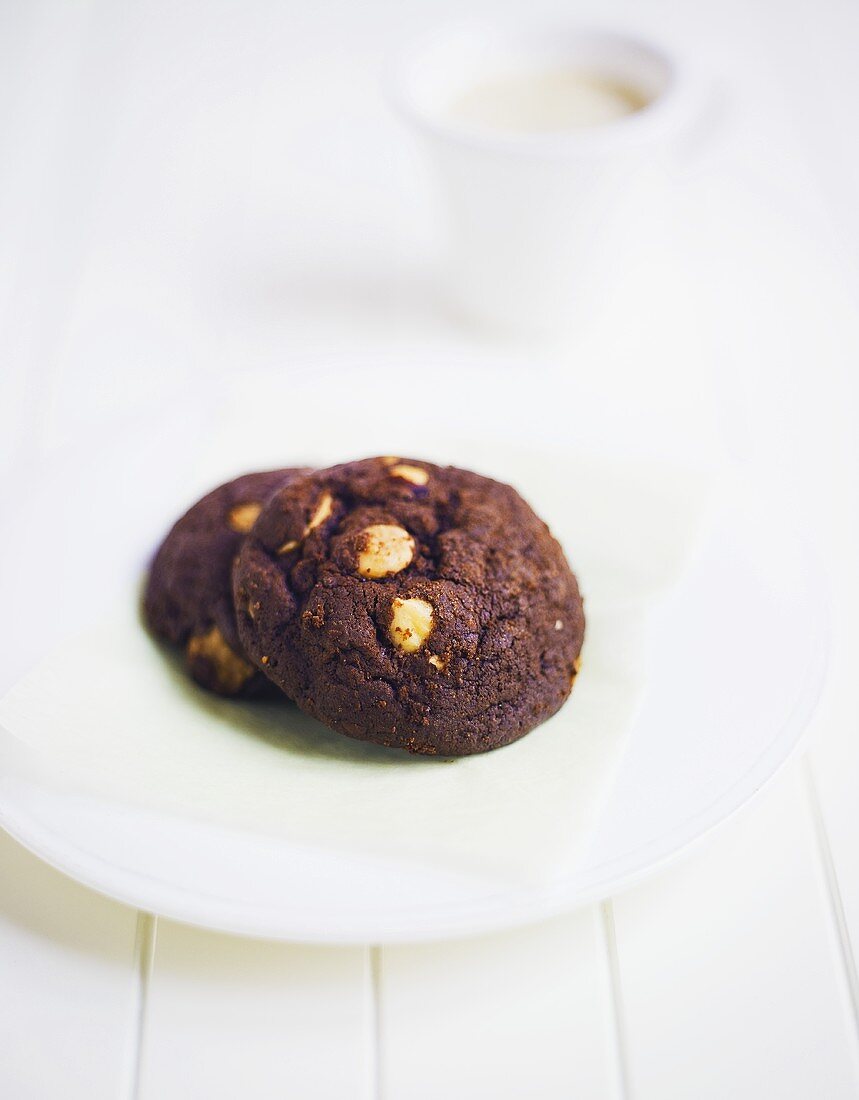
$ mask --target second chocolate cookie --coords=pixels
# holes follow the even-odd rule
[[[184,648],[190,676],[210,690],[225,695],[249,694],[267,682],[244,657],[236,626],[232,600],[231,575],[233,561],[243,537],[249,531],[268,498],[277,489],[307,470],[286,469],[246,474],[216,488],[194,504],[175,524],[155,554],[147,581],[143,604],[144,615],[152,632],[168,643]]]

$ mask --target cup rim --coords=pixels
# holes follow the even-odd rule
[[[669,48],[657,43],[647,35],[597,24],[558,21],[506,23],[473,18],[448,21],[408,40],[388,63],[384,84],[387,97],[397,114],[423,134],[461,147],[528,158],[573,159],[649,144],[675,131],[688,113],[690,80],[686,68]],[[641,51],[663,65],[668,75],[666,85],[651,102],[637,111],[592,127],[563,129],[534,133],[519,133],[448,121],[439,113],[428,111],[418,100],[413,84],[414,67],[432,46],[457,35],[482,31],[495,36],[562,35],[571,40],[601,40]]]

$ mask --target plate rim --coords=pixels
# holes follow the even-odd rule
[[[75,846],[32,817],[15,797],[14,781],[8,798],[0,794],[0,826],[28,850],[65,875],[118,902],[186,924],[260,939],[322,944],[408,943],[474,935],[545,919],[618,894],[678,860],[744,808],[769,784],[797,751],[824,685],[830,638],[830,620],[824,569],[801,538],[798,549],[805,551],[802,559],[814,636],[790,710],[754,761],[710,802],[638,848],[541,887],[491,888],[459,905],[453,902],[398,907],[397,916],[383,932],[367,926],[380,918],[349,914],[339,922],[330,917],[323,927],[306,912],[273,905],[244,905],[209,895],[135,871]],[[778,534],[798,535],[786,516],[781,515]],[[532,449],[545,444],[523,437],[516,445]],[[547,445],[555,451],[559,443],[553,438]],[[608,456],[596,453],[598,461]]]

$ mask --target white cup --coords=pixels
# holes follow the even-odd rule
[[[428,148],[447,212],[449,277],[455,301],[468,315],[490,325],[532,333],[555,334],[575,326],[604,281],[616,251],[614,244],[628,222],[630,190],[640,190],[639,213],[655,192],[651,185],[690,114],[689,85],[676,60],[662,49],[638,37],[606,31],[553,26],[516,26],[469,22],[442,27],[404,50],[394,68],[393,99],[402,114],[419,130]],[[586,71],[639,92],[646,103],[641,109],[587,127],[535,132],[518,132],[462,121],[452,106],[475,87],[513,75],[563,70]]]

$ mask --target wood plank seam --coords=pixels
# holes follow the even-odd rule
[[[629,1060],[626,1018],[613,906],[612,899],[607,899],[601,906],[601,925],[609,979],[611,1020],[611,1028],[615,1057],[617,1090],[618,1100],[632,1100],[632,1093]]]
[[[383,1023],[382,1014],[382,947],[372,944],[369,949],[370,1023],[369,1082],[368,1096],[373,1100],[383,1100],[382,1059],[383,1055],[382,1032]]]
[[[142,1061],[150,983],[152,974],[157,935],[157,916],[139,911],[137,917],[134,948],[133,971],[134,990],[132,995],[131,1018],[132,1031],[126,1094],[130,1100],[139,1100],[140,1092]]]
[[[812,821],[817,854],[825,882],[831,917],[840,948],[840,959],[852,1013],[852,1031],[856,1044],[855,1054],[859,1060],[859,976],[857,972],[856,960],[829,838],[825,822],[810,755],[806,751],[802,758],[801,764],[804,788]]]

